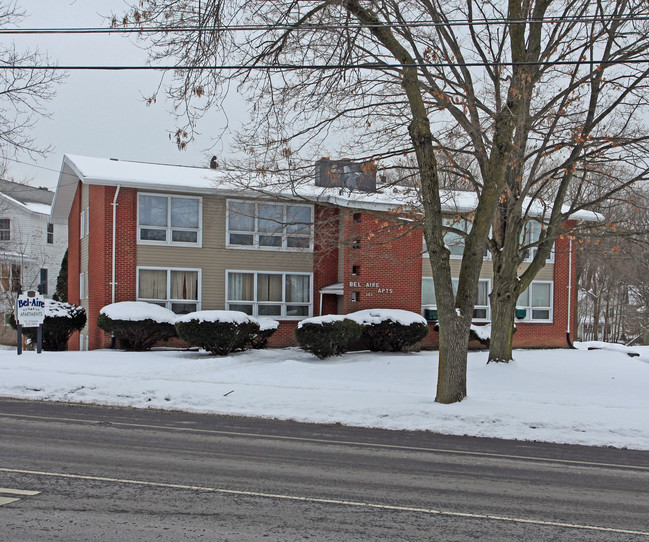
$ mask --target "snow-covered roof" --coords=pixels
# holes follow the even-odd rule
[[[42,187],[35,187],[0,179],[0,195],[7,201],[18,207],[34,213],[49,215],[52,208],[52,202],[54,198],[54,193]]]
[[[363,209],[375,211],[417,211],[420,207],[417,191],[413,187],[402,186],[380,187],[377,192],[354,191],[338,187],[319,187],[310,179],[294,184],[280,180],[276,183],[268,183],[268,178],[250,179],[244,188],[240,183],[235,183],[227,172],[208,168],[168,165],[71,155],[64,155],[51,216],[53,223],[66,223],[79,181],[89,185],[121,186],[149,190],[210,194],[299,199],[353,209]],[[452,214],[466,214],[476,209],[478,197],[473,192],[447,190],[441,194],[443,211]],[[588,210],[571,214],[571,218],[587,221],[601,221],[601,216]],[[548,214],[548,207],[535,203],[530,206],[530,216],[543,216]]]

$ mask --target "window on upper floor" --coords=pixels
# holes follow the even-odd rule
[[[11,220],[7,218],[0,218],[0,241],[7,241],[11,240]]]
[[[473,319],[478,320],[489,320],[490,316],[489,294],[490,290],[490,279],[479,279],[478,288],[476,300],[474,308]],[[424,316],[430,320],[437,320],[437,305],[434,287],[433,277],[423,277],[422,282],[422,311]],[[455,278],[452,281],[454,295],[457,294],[459,279]]]
[[[140,193],[138,197],[138,243],[145,244],[196,246],[201,246],[202,199],[198,197],[186,196],[157,195]]]
[[[301,250],[313,248],[313,208],[309,205],[284,204],[233,200],[227,200],[227,247],[250,248],[269,250]]]
[[[444,236],[445,246],[450,250],[450,259],[462,259],[464,252],[466,235],[471,231],[472,225],[471,221],[462,217],[443,217],[442,222],[444,228],[451,228],[457,231],[445,231]],[[427,253],[427,246],[425,238],[423,238],[423,253]],[[489,252],[485,247],[484,256],[486,260],[489,256]]]
[[[85,236],[89,234],[89,209],[88,207],[80,212],[80,239],[84,238]]]
[[[38,292],[43,295],[48,295],[48,268],[40,268],[40,278],[38,286]]]
[[[186,314],[200,310],[201,271],[196,269],[160,268],[142,268],[137,269],[137,300],[156,304],[167,308],[178,314]]]
[[[534,221],[530,221],[524,224],[520,242],[522,247],[529,247],[525,249],[525,255],[524,262],[531,262],[537,254],[538,246],[530,246],[533,245],[537,245],[543,230],[541,223]],[[554,262],[554,247],[550,253],[545,262]]]
[[[553,322],[553,283],[550,281],[533,281],[530,285],[518,298],[516,306],[516,319],[519,321],[542,322]]]
[[[227,309],[241,311],[253,316],[265,316],[283,318],[302,318],[310,316],[312,312],[311,274],[273,272],[227,271]]]
[[[53,244],[54,242],[54,226],[53,224],[48,222],[47,225],[47,243],[49,244]]]

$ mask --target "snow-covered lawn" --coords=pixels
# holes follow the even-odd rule
[[[298,349],[257,350],[238,353],[222,358],[195,351],[159,351],[138,353],[104,350],[88,352],[27,352],[17,357],[15,350],[0,350],[0,396],[18,398],[78,402],[254,416],[397,429],[429,430],[441,433],[649,449],[649,347],[630,348],[641,355],[633,358],[618,350],[516,350],[514,363],[507,365],[486,364],[486,352],[470,352],[468,367],[468,398],[455,405],[441,405],[434,402],[438,352],[399,354],[358,352],[322,361]]]

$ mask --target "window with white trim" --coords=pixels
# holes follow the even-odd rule
[[[46,235],[47,239],[47,244],[53,244],[54,242],[54,227],[53,223],[48,222],[47,225],[47,231]]]
[[[528,221],[524,226],[521,235],[521,247],[528,247],[525,251],[525,255],[524,262],[532,262],[538,251],[538,244],[543,228],[541,223],[534,221]],[[554,262],[554,245],[546,261],[547,262]]]
[[[477,293],[473,315],[473,320],[489,320],[490,316],[489,294],[490,290],[490,279],[480,279],[477,288]],[[429,320],[437,320],[437,306],[433,278],[431,277],[422,277],[422,314]],[[454,296],[457,294],[459,279],[453,277],[452,282]]]
[[[86,234],[86,211],[85,209],[81,211],[80,216],[80,229],[79,231],[80,235],[80,239],[84,238]]]
[[[444,228],[450,228],[461,231],[466,235],[452,231],[445,231],[444,236],[445,246],[450,250],[450,259],[462,259],[464,252],[466,237],[472,228],[472,222],[466,218],[460,217],[443,217],[442,222]],[[423,240],[423,253],[427,253],[427,245],[425,236],[422,236]],[[489,253],[485,247],[484,255],[484,259],[489,259]]]
[[[0,241],[7,241],[11,240],[11,219],[7,218],[0,218]]]
[[[186,314],[200,310],[201,269],[162,268],[137,267],[137,300],[154,304],[168,308],[177,314]]]
[[[517,301],[516,308],[516,317],[517,321],[543,322],[553,322],[553,282],[549,281],[533,281],[525,291],[521,293]]]
[[[253,248],[269,250],[296,250],[313,249],[312,225],[313,221],[313,207],[309,205],[284,204],[235,200],[227,200],[227,246],[241,248]]]
[[[85,280],[86,274],[82,272],[79,276],[79,299],[81,300],[86,298],[86,287]]]
[[[237,310],[253,316],[266,316],[280,318],[304,318],[312,315],[312,275],[299,273],[236,271],[227,271],[227,299],[226,304],[228,310]]]
[[[176,196],[138,193],[138,244],[153,244],[191,246],[201,246],[202,201],[201,197],[187,196]]]

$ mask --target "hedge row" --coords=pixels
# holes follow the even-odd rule
[[[361,347],[368,348],[373,351],[402,352],[410,350],[428,335],[429,329],[426,321],[419,315],[408,311],[376,309],[356,312],[345,316],[333,315],[307,319],[300,322],[296,331],[296,339],[301,347],[321,359],[344,353],[355,343],[359,343]]]
[[[141,302],[122,302],[106,306],[102,309],[97,321],[97,326],[114,336],[122,349],[140,351],[149,349],[156,343],[178,337],[190,345],[203,348],[216,355],[226,355],[231,352],[255,348],[264,348],[279,325],[277,321],[266,319],[256,319],[238,311],[200,311],[181,316],[159,306]]]

